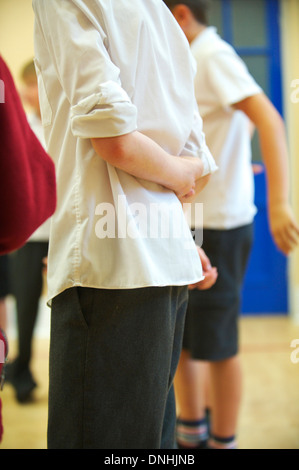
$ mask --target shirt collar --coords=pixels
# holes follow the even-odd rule
[[[209,42],[212,36],[216,36],[217,34],[217,28],[213,26],[208,26],[200,33],[194,38],[190,45],[191,47],[191,49],[199,45],[199,44],[203,45],[205,42]]]

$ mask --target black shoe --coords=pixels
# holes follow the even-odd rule
[[[32,400],[32,392],[37,386],[28,367],[22,370],[17,370],[16,363],[15,362],[11,363],[7,363],[6,368],[5,381],[11,384],[14,388],[16,392],[16,398],[19,403],[24,403],[28,402]]]

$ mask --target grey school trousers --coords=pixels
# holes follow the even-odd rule
[[[173,380],[180,354],[188,295],[187,287],[152,287],[128,290],[107,290],[73,287],[56,296],[52,302],[50,350],[48,449],[175,449],[175,403],[173,387]]]

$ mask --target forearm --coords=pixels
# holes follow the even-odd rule
[[[132,133],[120,136],[108,138],[100,138],[92,139],[93,146],[97,154],[106,161],[112,165],[136,177],[157,183],[177,193],[181,193],[188,192],[188,187],[195,186],[197,179],[201,176],[203,169],[202,162],[198,159],[192,158],[175,157],[165,152],[162,148],[149,138],[136,131]]]
[[[203,190],[210,180],[211,176],[212,175],[208,174],[204,176],[197,180],[195,188],[195,196],[197,195]]]
[[[289,203],[289,183],[288,154],[287,143],[284,124],[279,114],[265,95],[257,95],[238,104],[238,109],[242,109],[255,124],[258,131],[263,160],[265,165],[267,182],[268,210],[271,231],[274,239],[277,245],[286,255],[298,245],[299,229]]]
[[[181,201],[183,204],[186,203],[192,203],[196,200],[196,196],[204,189],[210,180],[211,176],[209,173],[208,175],[206,175],[197,180],[194,191],[194,194],[190,195],[187,197],[182,198]]]
[[[269,100],[263,93],[249,98],[235,105],[235,108],[243,111],[255,125],[258,133],[263,162],[265,165],[267,181],[268,202],[275,204],[287,202],[289,197],[289,184],[288,153],[284,122],[278,112]]]
[[[269,204],[279,204],[289,202],[289,171],[288,152],[284,125],[280,116],[276,116],[270,125],[266,122],[260,127],[259,134],[261,150],[266,170],[267,183],[268,199]]]

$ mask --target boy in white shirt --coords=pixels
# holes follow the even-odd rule
[[[50,218],[37,229],[24,246],[12,253],[10,257],[12,294],[15,295],[17,315],[18,345],[18,352],[13,362],[8,363],[6,370],[6,379],[14,386],[17,400],[22,403],[30,402],[33,397],[32,393],[37,385],[31,370],[32,346],[32,340],[38,314],[40,298],[42,294],[43,284],[43,274],[44,264],[43,260],[47,257],[50,226]],[[38,93],[37,79],[33,59],[24,65],[21,72],[22,87],[20,91],[22,102],[28,109],[27,117],[31,128],[44,148],[45,147],[43,131],[41,120]]]
[[[211,383],[211,393],[214,398],[212,414],[212,434],[208,446],[218,448],[233,448],[237,445],[235,437],[239,406],[241,397],[241,372],[238,351],[238,320],[243,277],[252,242],[252,223],[255,215],[253,177],[251,165],[250,122],[254,124],[258,132],[268,181],[268,213],[273,238],[279,249],[287,255],[297,246],[299,230],[289,203],[288,168],[288,156],[284,125],[281,117],[249,73],[245,65],[232,48],[218,36],[214,27],[208,27],[207,14],[208,0],[164,0],[186,35],[197,64],[197,72],[195,80],[195,92],[207,143],[220,170],[211,176],[211,182],[195,200],[203,202],[203,249],[218,272],[218,278],[214,286],[208,291],[193,290],[190,294],[182,352],[175,383],[180,412],[177,429],[179,446],[188,448],[205,446],[208,437],[205,416],[206,364],[210,365]],[[196,220],[192,224],[196,229]]]
[[[180,351],[188,284],[202,280],[201,264],[183,213],[181,202],[189,202],[192,196],[204,186],[216,165],[205,144],[192,86],[194,71],[187,41],[162,0],[74,0],[66,2],[59,0],[34,0],[36,65],[38,75],[42,116],[48,151],[56,163],[58,194],[58,206],[51,226],[48,266],[49,300],[52,304],[48,442],[49,448],[96,448],[111,449],[172,448],[174,444],[175,410],[172,382]],[[154,224],[157,214],[163,223],[168,220],[168,236],[163,236]],[[179,227],[182,235],[176,236]]]

